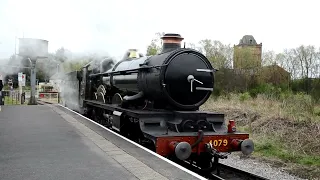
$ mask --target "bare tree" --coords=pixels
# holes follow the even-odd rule
[[[310,46],[304,46],[302,45],[295,49],[294,50],[294,54],[299,62],[300,64],[300,68],[299,70],[301,74],[301,78],[309,78],[314,67],[317,59],[317,53],[314,46],[308,45]]]
[[[203,53],[209,60],[213,65],[214,67],[219,69],[224,68],[231,68],[233,56],[233,50],[231,46],[222,44],[220,41],[205,39],[206,40],[202,40],[199,42],[200,46],[199,51]]]
[[[273,65],[276,61],[276,55],[274,51],[263,51],[262,56],[262,65],[264,66]]]
[[[161,52],[161,40],[160,38],[166,33],[162,32],[159,32],[155,34],[156,36],[153,40],[152,38],[150,45],[148,45],[146,54],[147,56],[154,55],[155,55]]]
[[[294,79],[298,78],[299,74],[298,76],[299,61],[298,63],[297,59],[294,54],[294,50],[292,49],[285,49],[282,54],[283,54],[283,68],[291,74],[291,78]]]

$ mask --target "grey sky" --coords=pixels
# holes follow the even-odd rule
[[[24,31],[24,37],[45,39],[49,41],[49,51],[53,52],[62,45],[73,52],[107,52],[111,55],[117,57],[121,55],[129,48],[139,48],[144,54],[148,45],[156,32],[172,32],[181,34],[187,43],[191,42],[196,43],[200,40],[206,38],[218,40],[226,44],[237,44],[242,36],[248,34],[253,35],[258,43],[263,42],[263,50],[274,50],[278,52],[286,48],[293,48],[302,44],[307,45],[315,45],[319,48],[320,40],[319,36],[320,28],[318,21],[320,14],[318,1],[302,0],[298,1],[290,0],[266,0],[262,1],[246,0],[221,0],[217,1],[211,0],[201,0],[195,1],[187,0],[181,1],[163,0],[159,1],[135,0],[92,0],[88,1],[82,0],[0,0],[0,58],[6,58],[14,52],[14,42],[15,36],[22,37]]]

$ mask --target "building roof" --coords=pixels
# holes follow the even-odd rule
[[[239,45],[257,45],[257,43],[255,39],[252,35],[246,35],[242,37],[242,38],[241,40],[240,38]]]

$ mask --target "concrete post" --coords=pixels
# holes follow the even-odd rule
[[[36,59],[32,59],[30,60],[31,62],[31,94],[30,99],[28,105],[37,105],[37,103],[35,95],[36,89],[35,91],[36,79]]]

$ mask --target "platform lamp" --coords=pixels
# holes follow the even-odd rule
[[[31,64],[31,80],[30,78],[31,84],[31,94],[28,105],[37,105],[37,103],[35,95],[36,89],[35,91],[36,81],[36,65],[37,59],[47,58],[48,56],[48,42],[49,41],[40,39],[24,38],[19,38],[19,51],[18,55],[29,60]]]

